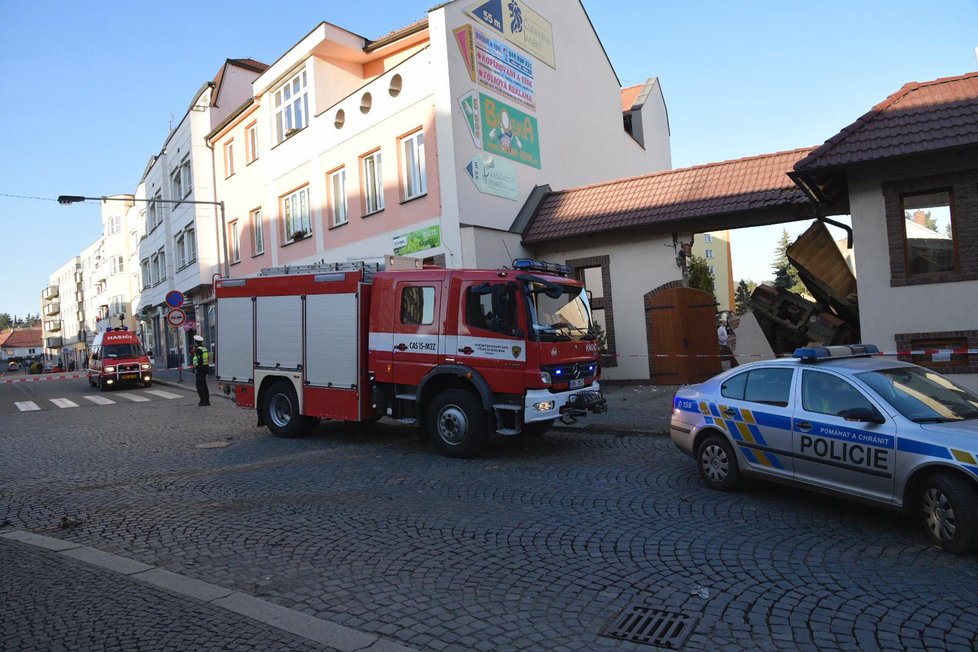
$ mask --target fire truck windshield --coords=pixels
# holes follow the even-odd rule
[[[586,291],[583,287],[533,281],[527,283],[532,334],[534,338],[544,341],[593,340],[595,336],[592,328],[591,311]],[[555,296],[557,289],[561,290],[559,296]]]

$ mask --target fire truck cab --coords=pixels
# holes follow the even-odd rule
[[[607,409],[599,386],[598,342],[593,332],[587,292],[566,266],[527,260],[514,261],[513,269],[481,270],[422,268],[420,261],[389,258],[385,265],[340,264],[266,270],[258,277],[217,280],[218,382],[233,388],[237,405],[258,410],[258,422],[280,436],[297,436],[315,427],[320,419],[371,421],[385,416],[420,425],[442,454],[461,457],[475,455],[491,432],[504,435],[541,434],[559,418],[572,419]]]

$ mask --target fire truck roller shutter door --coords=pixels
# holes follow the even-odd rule
[[[308,295],[306,301],[306,379],[312,386],[351,388],[358,383],[358,309],[356,294],[342,294]]]
[[[253,380],[254,374],[253,346],[254,332],[254,304],[250,296],[241,298],[219,298],[217,306],[217,341],[220,347],[220,355],[217,360],[217,381],[249,382]]]
[[[298,369],[302,361],[302,297],[295,295],[288,296],[260,296],[256,298],[257,348],[256,365],[265,368]]]

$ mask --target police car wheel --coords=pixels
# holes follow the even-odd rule
[[[264,422],[274,436],[289,438],[296,437],[302,434],[305,424],[304,418],[299,414],[298,403],[294,389],[291,383],[280,381],[271,385],[264,394],[262,406]]]
[[[919,502],[923,523],[932,541],[943,549],[956,554],[967,553],[978,549],[978,494],[973,487],[964,480],[953,475],[937,474],[926,478],[920,487]]]
[[[723,436],[714,433],[702,441],[698,449],[696,458],[699,465],[700,476],[706,486],[715,490],[727,491],[736,487],[740,480],[739,466],[734,452],[731,446]]]
[[[430,403],[426,421],[429,436],[441,454],[452,457],[469,457],[479,453],[487,437],[487,424],[486,413],[477,397],[470,392],[458,389],[451,389],[438,394]]]

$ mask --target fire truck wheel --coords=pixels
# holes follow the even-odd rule
[[[477,454],[487,439],[487,424],[486,413],[477,397],[470,392],[458,389],[451,389],[442,392],[436,396],[429,406],[426,420],[428,433],[440,453],[452,457],[469,457]]]
[[[535,422],[522,425],[520,436],[527,438],[534,438],[539,437],[551,429],[556,420],[554,419],[550,419],[548,420]]]
[[[298,403],[294,388],[291,383],[283,381],[276,381],[265,391],[262,405],[263,415],[263,420],[274,436],[289,438],[298,437],[304,432],[306,424],[305,419],[299,414]]]

